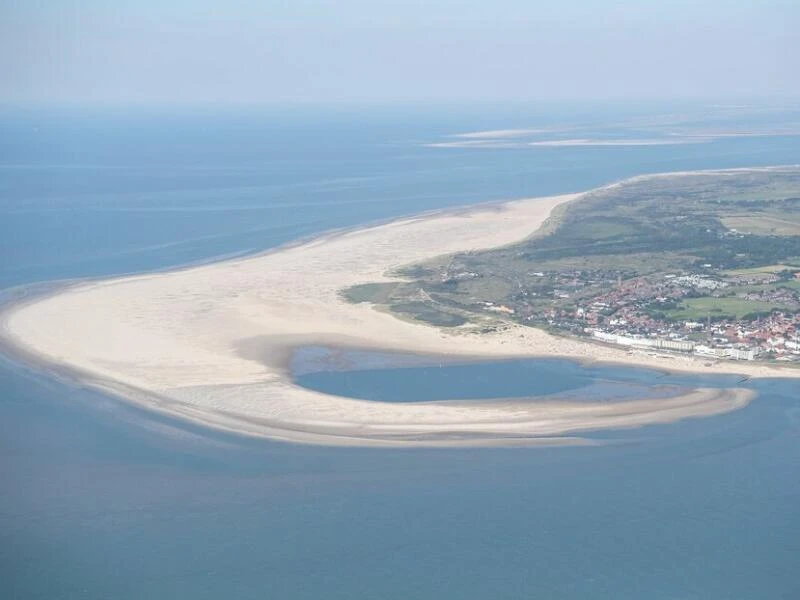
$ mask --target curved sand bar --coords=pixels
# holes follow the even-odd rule
[[[347,232],[332,233],[305,243],[256,256],[168,272],[86,282],[9,308],[1,316],[3,341],[38,361],[68,370],[87,386],[98,387],[148,407],[208,425],[245,434],[306,443],[369,445],[459,445],[581,442],[575,433],[600,428],[631,427],[723,413],[745,406],[754,394],[744,389],[702,389],[674,398],[592,404],[546,401],[437,402],[392,404],[351,399],[315,392],[292,384],[285,366],[287,351],[300,344],[330,344],[467,357],[561,356],[589,360],[614,361],[672,370],[746,373],[752,376],[786,376],[796,374],[760,365],[718,364],[711,367],[687,357],[663,359],[552,336],[537,329],[511,324],[500,331],[481,335],[468,326],[446,330],[401,320],[365,304],[351,305],[340,298],[341,289],[358,283],[390,281],[389,273],[394,267],[457,251],[492,247],[518,241],[537,229],[556,206],[581,196],[571,194],[431,214]]]

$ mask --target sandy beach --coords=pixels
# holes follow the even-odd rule
[[[147,407],[210,426],[246,434],[296,442],[362,445],[445,445],[582,443],[579,432],[601,428],[631,427],[723,413],[745,406],[753,397],[748,390],[697,389],[686,395],[666,399],[600,403],[500,401],[392,404],[351,399],[319,393],[292,384],[285,361],[293,346],[323,344],[469,357],[563,356],[579,360],[617,362],[676,371],[741,373],[753,377],[799,376],[798,372],[763,365],[725,362],[712,365],[687,357],[661,358],[549,335],[542,331],[510,323],[499,331],[483,335],[468,326],[446,330],[401,320],[367,305],[345,303],[340,290],[356,284],[392,280],[390,273],[396,267],[456,251],[494,247],[515,242],[533,233],[556,206],[581,196],[573,194],[487,205],[408,218],[356,230],[333,233],[264,254],[172,271],[81,283],[49,295],[10,305],[0,316],[0,333],[5,343],[46,365],[67,369],[85,385],[97,387]]]

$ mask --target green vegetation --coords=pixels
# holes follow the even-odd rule
[[[578,332],[622,319],[631,333],[646,333],[654,320],[669,328],[677,322],[754,318],[779,308],[793,314],[800,306],[800,281],[794,278],[800,267],[800,191],[800,169],[713,174],[697,174],[636,179],[586,194],[578,201],[560,206],[541,229],[517,244],[490,250],[459,253],[399,269],[397,283],[359,285],[343,292],[351,302],[375,302],[402,316],[440,326],[456,326],[470,321],[485,327],[509,318],[537,326]]]
[[[725,291],[727,296],[751,293],[761,293],[780,290],[784,289],[800,291],[800,280],[794,278],[790,280],[777,281],[773,283],[765,284],[739,285],[728,287]]]
[[[350,287],[343,291],[344,298],[352,303],[361,303],[366,302],[379,304],[387,302],[390,297],[392,292],[397,288],[398,284],[394,283],[368,283]]]
[[[744,177],[688,176],[628,183],[617,188],[598,191],[570,207],[561,218],[559,227],[547,236],[534,239],[518,248],[521,258],[541,264],[564,258],[586,257],[588,266],[598,268],[604,266],[609,258],[617,262],[631,254],[644,254],[655,270],[661,270],[666,254],[674,267],[686,269],[706,264],[725,269],[753,267],[800,255],[800,237],[781,235],[744,235],[731,232],[722,219],[730,210],[757,209],[773,218],[800,222],[800,198],[775,196],[768,186],[770,178],[778,175],[766,174]],[[800,174],[793,172],[778,176],[787,180],[782,188],[800,189]],[[759,186],[766,187],[763,198],[755,198],[753,192]],[[501,251],[492,253],[499,258],[509,253]]]
[[[793,236],[800,235],[800,214],[792,215],[788,216],[784,214],[753,213],[749,215],[733,215],[722,218],[723,224],[730,229],[733,229],[743,233],[762,235]]]
[[[722,275],[735,276],[742,276],[766,274],[775,274],[787,270],[800,269],[800,261],[796,261],[791,259],[784,264],[765,265],[757,267],[738,269],[733,269],[725,271]]]
[[[780,288],[785,288],[797,291],[800,291],[800,280],[796,279],[791,280],[783,281],[775,285],[775,287]]]
[[[421,301],[414,302],[405,302],[390,305],[390,310],[415,320],[421,321],[435,326],[446,327],[453,327],[465,324],[467,319],[457,314],[439,309],[432,305]]]
[[[732,297],[702,297],[686,299],[673,309],[664,311],[665,317],[675,320],[704,321],[709,317],[713,320],[722,318],[741,319],[749,315],[768,314],[773,310],[787,308],[779,305],[773,306],[763,302]]]

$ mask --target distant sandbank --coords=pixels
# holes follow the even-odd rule
[[[323,394],[294,385],[287,371],[285,358],[294,346],[323,344],[462,357],[494,358],[552,356],[705,373],[734,373],[757,377],[800,376],[798,372],[758,364],[708,363],[681,356],[664,359],[549,335],[543,331],[510,323],[492,333],[480,333],[469,325],[446,330],[400,320],[367,304],[350,304],[341,298],[341,289],[361,283],[393,281],[390,273],[399,266],[462,250],[489,248],[519,241],[538,229],[554,208],[583,194],[568,194],[427,214],[355,230],[336,232],[259,255],[172,271],[80,283],[52,293],[8,305],[0,315],[0,335],[4,343],[46,365],[70,370],[83,384],[99,388],[155,410],[243,434],[304,443],[363,445],[498,445],[586,443],[579,433],[597,429],[632,427],[724,413],[747,405],[754,393],[743,389],[700,389],[673,398],[605,403],[518,401],[399,403],[372,402]]]

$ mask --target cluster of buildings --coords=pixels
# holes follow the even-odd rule
[[[794,278],[800,281],[800,271],[777,273],[755,270],[721,276],[708,264],[699,266],[696,273],[664,273],[641,276],[621,269],[585,270],[531,271],[519,279],[508,280],[516,289],[502,302],[479,301],[475,308],[576,335],[587,335],[597,341],[638,350],[687,353],[714,359],[747,360],[766,359],[800,362],[800,285],[780,285],[781,280]],[[751,304],[755,309],[746,316],[734,318],[721,311],[687,319],[680,318],[694,299],[715,297],[725,300],[740,300]],[[448,265],[441,282],[454,284],[458,282],[482,277],[480,273],[469,271],[453,273]],[[779,305],[782,310],[771,310]]]
[[[756,322],[725,321],[706,326],[701,323],[684,322],[682,333],[660,331],[647,334],[631,333],[619,327],[608,330],[593,328],[587,328],[583,331],[597,341],[633,348],[692,353],[698,356],[717,359],[750,360],[761,358],[800,362],[800,313],[792,314],[778,311]]]
[[[583,331],[599,341],[625,346],[691,353],[699,356],[717,359],[750,360],[761,358],[800,362],[800,313],[774,311],[770,315],[753,321],[732,319],[706,323],[687,321],[668,324],[660,324],[652,328],[636,327],[633,332],[623,323],[612,320],[613,324],[600,328],[587,328]]]
[[[590,336],[597,341],[635,349],[689,353],[715,359],[750,360],[761,358],[800,362],[800,289],[768,286],[745,293],[737,293],[736,298],[754,302],[764,302],[764,314],[756,318],[709,317],[702,320],[680,320],[671,317],[684,299],[731,294],[728,288],[742,283],[699,274],[679,275],[667,274],[658,276],[634,278],[619,282],[601,293],[587,296],[576,292],[569,303],[555,302],[537,312],[528,307],[516,307],[516,312],[529,321],[543,322],[552,328]],[[764,274],[757,283],[763,285],[778,279],[774,275]],[[769,311],[774,304],[789,306],[787,310]],[[569,286],[554,290],[554,301],[562,297],[560,293]],[[579,285],[573,285],[572,290],[580,289]]]
[[[710,331],[713,348],[743,347],[755,350],[755,355],[785,361],[800,361],[800,313],[794,312],[776,311],[755,321],[747,321],[741,322],[729,321],[713,323]]]
[[[591,334],[594,339],[608,343],[638,348],[647,348],[685,352],[692,352],[695,348],[695,343],[690,340],[670,338],[651,337],[645,337],[641,335],[628,335],[608,332],[596,329],[587,329],[586,332]]]
[[[754,360],[760,353],[760,349],[756,347],[749,347],[738,344],[730,344],[720,347],[716,346],[712,347],[686,339],[664,338],[656,337],[650,338],[637,335],[632,336],[610,333],[596,329],[587,331],[595,340],[640,349],[666,350],[676,352],[692,353],[698,356],[717,359]]]

